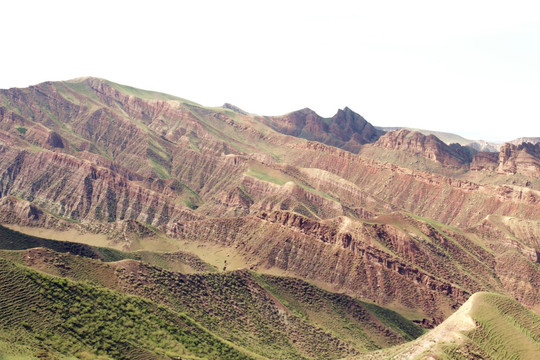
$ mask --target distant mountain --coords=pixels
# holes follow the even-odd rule
[[[523,143],[529,143],[536,144],[540,142],[540,137],[521,137],[508,142],[514,145],[520,145]]]

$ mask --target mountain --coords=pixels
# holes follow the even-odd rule
[[[456,143],[447,145],[434,135],[424,135],[419,132],[406,130],[395,130],[387,133],[376,141],[373,146],[403,153],[420,156],[448,167],[467,169],[478,171],[485,170],[494,171],[501,174],[523,174],[535,178],[540,177],[540,145],[531,143],[521,143],[517,145],[506,143],[501,146],[498,154],[494,152],[479,152],[468,146],[462,146]],[[367,153],[363,148],[362,153]]]
[[[438,131],[403,127],[381,127],[375,126],[376,129],[386,132],[401,130],[416,131],[426,136],[433,135],[448,145],[454,144],[458,144],[462,146],[467,146],[477,151],[488,152],[498,152],[502,144],[494,142],[490,142],[483,140],[473,140],[467,139],[459,135],[451,133]],[[516,144],[520,144],[523,142],[533,142],[526,139],[536,139],[534,138],[520,138],[523,140],[516,139]]]
[[[523,143],[527,143],[538,144],[540,141],[540,137],[521,137],[508,142],[514,145],[520,145]]]
[[[248,113],[235,106],[208,107],[171,95],[137,89],[94,77],[61,82],[49,82],[22,89],[0,90],[0,221],[6,284],[13,273],[24,282],[37,270],[59,277],[82,293],[92,293],[95,286],[107,288],[101,297],[106,303],[159,310],[187,329],[200,329],[183,338],[169,328],[176,326],[160,318],[156,332],[165,334],[167,343],[133,341],[126,345],[141,357],[180,356],[196,358],[219,358],[222,351],[257,358],[307,358],[352,357],[414,339],[420,334],[410,321],[428,328],[441,324],[476,292],[488,292],[508,296],[537,313],[540,309],[540,242],[540,173],[538,144],[503,145],[499,153],[479,152],[467,146],[445,143],[436,137],[402,129],[384,134],[347,107],[328,120],[307,109],[280,116],[261,116]],[[31,323],[15,352],[37,347],[54,354],[72,355],[55,340],[64,333],[36,331]],[[109,316],[138,324],[133,333],[120,333],[127,338],[151,336],[141,330],[149,317],[124,318],[108,308],[103,314],[87,314],[90,320],[94,316]],[[24,324],[19,297],[5,297],[14,324]],[[76,303],[94,302],[96,298],[73,299],[61,289],[58,295],[64,301],[52,318]],[[113,356],[123,347],[104,349],[78,344],[77,352]],[[183,343],[199,336],[208,346],[202,355]],[[76,327],[64,329],[71,342],[77,343],[79,329],[89,328],[78,320]],[[53,309],[56,300],[34,292],[31,296]],[[15,334],[8,328],[1,328],[0,340],[8,345]],[[102,331],[95,328],[87,336],[101,342]],[[45,276],[38,287],[57,281]]]
[[[381,137],[375,144],[376,146],[393,150],[403,151],[413,154],[418,154],[447,166],[460,167],[467,163],[471,163],[473,151],[457,144],[447,145],[434,135],[430,135],[426,136],[418,132],[413,132],[406,130],[396,130],[388,133]]]
[[[265,117],[260,118],[261,121],[280,133],[315,141],[321,142],[328,145],[335,146],[356,153],[358,152],[362,145],[376,141],[384,132],[378,130],[374,127],[361,116],[347,107],[342,110],[341,109],[331,118],[322,118],[310,109],[304,109],[287,114],[283,116]]]

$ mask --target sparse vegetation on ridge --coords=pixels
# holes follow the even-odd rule
[[[131,359],[145,354],[151,358],[167,358],[190,355],[211,359],[247,359],[251,358],[211,334],[183,314],[175,313],[166,308],[158,306],[147,300],[131,296],[127,296],[64,279],[46,276],[0,259],[0,304],[0,314],[3,330],[11,332],[16,329],[33,335],[45,350],[49,348],[63,354],[79,355],[85,351],[99,355],[106,355],[116,359]]]

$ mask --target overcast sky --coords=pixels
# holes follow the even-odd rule
[[[158,1],[63,1],[30,1],[3,1],[0,22],[0,88],[23,87],[50,80],[64,80],[84,76],[94,76],[137,87],[169,93],[209,106],[215,106],[230,102],[250,112],[266,115],[278,115],[308,107],[323,116],[331,116],[346,105],[377,126],[403,126],[453,132],[469,138],[502,141],[524,136],[540,136],[540,1],[436,1],[338,1]]]

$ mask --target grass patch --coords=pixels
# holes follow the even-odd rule
[[[245,174],[252,177],[268,182],[280,185],[283,185],[292,180],[291,178],[276,170],[261,166],[257,166],[255,165],[250,167]]]

